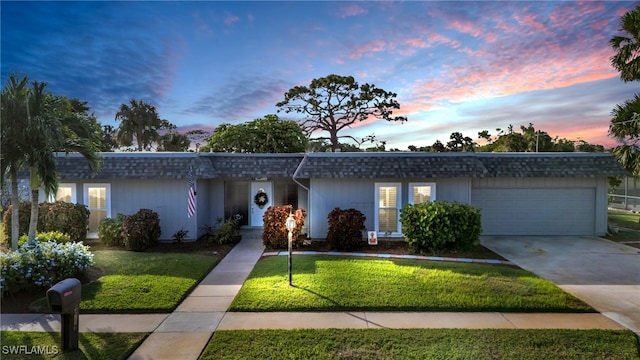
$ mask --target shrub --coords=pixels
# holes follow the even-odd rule
[[[332,249],[343,250],[353,250],[361,246],[363,243],[362,231],[365,230],[365,224],[366,216],[358,210],[352,208],[344,210],[336,208],[328,214],[328,220],[329,228],[327,236],[327,240]]]
[[[58,243],[65,243],[70,242],[70,235],[57,231],[51,231],[49,232],[41,232],[37,233],[35,240],[37,242],[43,242],[52,241]],[[27,243],[29,237],[25,234],[20,237],[18,242],[18,246],[22,246]]]
[[[86,240],[90,212],[84,204],[74,204],[62,201],[57,201],[52,203],[42,203],[39,205],[38,230],[43,232],[50,231],[60,231],[69,235],[72,242],[80,242]]]
[[[421,253],[427,250],[434,252],[447,249],[467,249],[479,244],[479,237],[482,230],[479,210],[467,204],[451,203],[437,201],[433,202],[405,206],[401,211],[400,219],[404,235],[409,246],[413,251]]]
[[[31,291],[41,289],[45,289],[66,278],[80,276],[87,268],[93,264],[93,256],[88,247],[80,243],[71,242],[65,243],[58,243],[51,241],[38,242],[36,248],[30,249],[24,247],[6,254],[0,252],[0,273],[4,281],[4,290],[13,293],[23,290]]]
[[[157,213],[149,209],[141,209],[136,214],[126,217],[123,222],[123,244],[127,250],[134,251],[144,251],[153,246],[157,245],[161,232],[159,217]]]
[[[172,239],[178,243],[182,243],[182,242],[186,237],[187,236],[189,231],[184,229],[185,228],[181,228],[181,229],[177,231],[172,235]]]
[[[220,244],[232,243],[236,241],[239,235],[240,217],[233,216],[225,220],[221,219],[223,218],[218,219],[218,223],[216,227],[215,235],[209,238],[209,241],[213,240],[215,243]]]
[[[87,228],[89,223],[89,211],[84,204],[74,204],[61,201],[51,203],[39,203],[38,223],[37,232],[59,231],[68,234],[73,242],[80,242],[86,239]],[[31,210],[31,202],[21,202],[19,209],[19,224],[20,236],[28,232]],[[11,220],[12,206],[9,206],[3,217],[4,224],[10,224],[4,227],[6,241],[10,241],[11,237]]]
[[[269,248],[288,248],[288,232],[286,228],[286,221],[289,215],[293,210],[293,205],[285,205],[283,206],[272,206],[267,209],[263,217],[263,222],[264,224],[262,237],[264,245]],[[302,244],[302,240],[300,238],[304,224],[304,220],[306,216],[306,212],[302,209],[298,209],[293,213],[295,218],[296,226],[292,232],[293,238],[293,246],[296,247]]]
[[[109,246],[119,246],[123,245],[124,241],[123,234],[123,222],[126,217],[125,215],[120,213],[114,218],[106,218],[102,220],[99,224],[98,231],[98,235],[100,240],[104,245]]]

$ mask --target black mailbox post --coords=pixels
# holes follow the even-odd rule
[[[46,294],[49,307],[51,312],[61,314],[61,346],[63,351],[70,350],[74,350],[78,349],[79,324],[79,307],[81,299],[81,282],[77,279],[73,278],[69,278],[59,282],[48,289]]]

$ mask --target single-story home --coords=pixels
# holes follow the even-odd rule
[[[333,208],[356,208],[366,215],[366,229],[378,231],[381,236],[402,236],[402,228],[399,222],[399,211],[406,204],[437,200],[471,204],[480,209],[484,235],[604,235],[607,230],[607,207],[608,177],[625,175],[624,171],[609,153],[428,153],[420,152],[264,154],[204,153],[104,153],[101,172],[92,177],[84,159],[77,154],[61,155],[57,158],[60,185],[56,198],[86,204],[91,212],[89,231],[91,236],[96,236],[99,220],[119,214],[132,214],[145,207],[159,213],[162,230],[161,240],[170,240],[175,232],[182,229],[189,231],[187,238],[194,239],[205,225],[215,225],[217,220],[239,214],[244,227],[261,227],[263,214],[269,206],[289,204],[307,211],[305,230],[310,238],[321,239],[328,233],[327,216]],[[188,217],[189,183],[195,186],[195,215]]]

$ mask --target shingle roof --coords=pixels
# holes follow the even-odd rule
[[[323,153],[299,154],[231,154],[209,153],[204,154],[186,153],[104,153],[102,170],[92,177],[86,161],[78,154],[60,155],[56,160],[59,175],[62,180],[85,179],[151,179],[156,178],[187,179],[189,166],[193,168],[194,177],[201,179],[224,178],[291,178],[300,166],[295,178],[418,178],[459,177],[579,177],[622,176],[627,174],[609,153],[424,153],[390,152],[386,153]]]
[[[189,167],[192,167],[194,178],[213,178],[214,174],[210,162],[193,153],[102,153],[102,168],[94,177],[90,173],[87,162],[78,154],[61,155],[56,158],[57,169],[61,179],[151,179],[157,178],[182,179],[188,179]]]
[[[425,177],[429,178],[436,177],[481,177],[485,175],[486,170],[480,161],[472,154],[407,153],[392,152],[390,153],[311,153],[305,161],[299,174],[299,178],[408,178]]]
[[[203,154],[202,157],[208,159],[216,177],[221,178],[252,178],[257,177],[280,178],[291,178],[304,156],[303,154],[225,154],[215,153],[213,154]]]
[[[627,174],[610,153],[478,153],[477,156],[487,170],[485,177],[576,177],[623,176]]]

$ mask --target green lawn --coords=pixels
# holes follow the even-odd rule
[[[0,358],[5,359],[87,359],[115,360],[126,359],[142,342],[146,337],[147,333],[80,333],[78,342],[79,350],[63,353],[60,344],[60,333],[36,332],[2,331],[0,334],[2,346],[0,348]]]
[[[102,250],[94,252],[95,266],[102,268],[106,273],[97,281],[82,287],[81,313],[92,313],[171,312],[187,294],[213,267],[217,262],[216,257],[189,254],[171,253],[145,253],[111,250]]]
[[[631,229],[640,230],[640,222],[639,224],[640,215],[631,213],[626,211],[616,210],[608,210],[608,220],[611,225],[615,225]]]
[[[522,330],[502,329],[480,330],[458,329],[378,329],[362,330],[330,329],[326,330],[292,330],[216,331],[200,359],[448,359],[517,359],[522,360],[557,359],[638,359],[637,339],[632,331],[578,330]]]
[[[293,287],[288,286],[287,267],[287,256],[277,256],[262,258],[258,263],[231,305],[231,311],[458,311],[552,312],[589,312],[594,311],[590,306],[562,290],[554,284],[531,273],[514,267],[464,263],[438,262],[419,260],[364,259],[347,257],[315,256],[294,256],[293,267]]]

